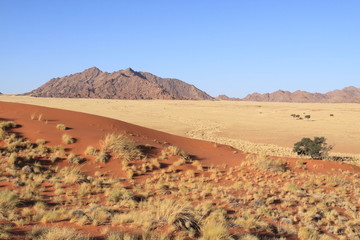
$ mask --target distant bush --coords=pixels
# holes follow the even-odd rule
[[[309,138],[302,138],[302,140],[294,144],[293,152],[295,152],[299,155],[304,155],[311,156],[311,158],[316,159],[322,159],[326,157],[329,151],[333,148],[331,145],[327,145],[326,140],[326,138],[322,137],[314,137],[313,141]]]
[[[62,124],[57,124],[56,127],[57,129],[62,130],[67,130],[67,129],[66,125]]]

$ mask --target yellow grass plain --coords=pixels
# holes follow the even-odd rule
[[[291,157],[296,155],[291,150],[294,143],[304,137],[325,136],[329,144],[334,145],[333,152],[340,156],[350,156],[360,159],[360,104],[335,104],[313,103],[274,103],[252,102],[210,101],[124,100],[38,98],[22,96],[1,95],[0,101],[23,103],[70,110],[99,115],[174,134],[226,144],[247,152],[261,153],[277,156],[286,156]],[[292,114],[311,115],[310,119],[298,120],[290,116]]]

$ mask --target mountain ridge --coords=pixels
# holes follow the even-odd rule
[[[124,69],[110,73],[101,71],[98,67],[91,67],[81,72],[51,79],[40,87],[32,91],[24,94],[36,97],[83,98],[125,99],[129,99],[133,100],[140,99],[192,100],[214,100],[211,96],[192,85],[175,78],[162,78],[147,72],[136,71],[131,68]]]
[[[216,99],[220,100],[235,101],[246,101],[269,102],[287,102],[310,103],[360,103],[360,88],[356,88],[355,86],[349,86],[339,90],[335,90],[324,93],[313,93],[305,91],[299,90],[292,92],[284,90],[278,90],[271,93],[266,93],[262,94],[257,92],[250,94],[243,98],[231,98],[224,95],[219,95]]]

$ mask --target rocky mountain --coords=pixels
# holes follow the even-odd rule
[[[311,103],[315,102],[324,103],[360,103],[360,89],[353,86],[345,88],[341,90],[336,90],[325,93],[324,94],[320,93],[313,93],[297,90],[299,91],[292,92],[280,90],[272,93],[264,93],[266,94],[255,93],[247,95],[246,97],[241,100],[246,101],[272,102],[290,102]]]
[[[226,96],[228,95],[222,94],[218,96],[217,95],[216,100],[225,101],[241,101],[241,98],[230,97]]]
[[[58,78],[54,78],[49,81],[40,87],[26,94],[35,97],[48,97],[71,98],[93,98],[116,99],[167,99],[190,100],[214,100],[211,96],[195,87],[180,80],[171,78],[162,78],[147,72],[134,71],[133,69],[129,68],[111,73],[103,72],[96,67],[92,67],[82,72]]]

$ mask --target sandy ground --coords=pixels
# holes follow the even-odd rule
[[[312,198],[319,201],[318,205],[327,203],[318,200],[319,196],[339,203],[338,211],[348,211],[346,216],[357,216],[355,211],[359,205],[354,198],[356,194],[356,179],[360,172],[360,167],[335,161],[302,160],[291,158],[281,158],[282,166],[286,161],[289,171],[283,172],[264,168],[262,162],[265,158],[243,153],[228,146],[200,140],[192,139],[138,126],[118,120],[77,112],[24,104],[0,102],[0,120],[14,121],[18,127],[6,130],[34,143],[42,139],[48,147],[61,145],[65,152],[60,154],[45,151],[41,144],[26,144],[26,149],[20,147],[22,142],[4,134],[6,140],[0,140],[1,153],[0,160],[1,179],[0,191],[9,190],[19,195],[23,201],[16,208],[8,211],[16,214],[16,220],[3,218],[3,223],[12,225],[11,239],[18,240],[28,239],[24,235],[35,226],[59,227],[74,228],[86,235],[104,240],[106,232],[143,230],[143,225],[130,225],[126,223],[111,224],[110,219],[118,212],[132,211],[134,218],[138,219],[139,214],[154,214],[154,219],[146,220],[157,225],[155,234],[167,233],[167,221],[156,220],[161,208],[151,202],[152,210],[143,208],[143,203],[168,198],[191,204],[211,203],[210,208],[225,210],[234,219],[242,212],[254,209],[254,197],[262,196],[262,208],[273,212],[276,206],[277,218],[298,213],[289,210],[289,206],[284,200],[266,205],[266,200],[274,195],[277,200],[284,196],[287,200],[292,194],[296,200],[291,199],[296,205],[300,199],[305,205],[305,210],[313,206]],[[107,133],[123,134],[128,138],[134,140],[146,157],[141,160],[130,160],[131,166],[125,166],[121,158],[111,152],[112,158],[106,163],[96,161],[94,156],[85,155],[85,149],[90,145],[100,150],[102,140]],[[202,115],[216,118],[216,109],[210,102],[171,102],[154,102],[148,104],[163,105],[173,104],[174,108],[182,109],[185,118],[184,109],[190,109],[194,120],[198,117],[200,124]],[[109,209],[108,213],[115,212],[110,216],[106,216],[106,220],[99,224],[93,216],[87,224],[74,221],[72,210],[83,211],[89,215],[99,207]],[[188,160],[180,164],[174,164],[183,157],[171,155],[166,158],[161,157],[169,145],[176,146],[188,153],[192,160],[197,160],[204,168],[200,168]],[[107,201],[109,197],[106,192],[121,189],[131,192],[129,196],[144,196],[144,200],[137,206],[135,200],[130,201],[125,195],[116,203]],[[87,180],[78,185],[64,180],[74,177],[68,170],[60,175],[61,170],[52,172],[52,169],[60,169],[66,167],[76,167],[87,176]],[[86,158],[80,165],[70,163],[65,156],[71,153]],[[33,216],[39,212],[34,205],[40,199],[45,203],[40,222]],[[22,162],[32,170],[41,165],[37,174],[24,170],[15,170]],[[159,165],[153,169],[140,170],[149,163],[150,159],[157,159]],[[76,138],[73,143],[65,144],[61,141],[64,133]],[[232,234],[244,234],[244,229],[228,224]],[[17,166],[7,155],[12,154],[18,150]],[[58,213],[55,219],[49,219],[57,209],[62,209],[64,213]],[[50,162],[51,156],[61,157],[55,163]],[[56,128],[61,122],[68,128],[64,130]],[[29,155],[35,158],[30,161],[20,157]],[[300,193],[289,192],[292,185]],[[209,136],[221,133],[209,130]],[[195,115],[197,109],[206,113]],[[15,183],[23,180],[25,187]],[[227,110],[221,102],[218,108]],[[310,224],[306,222],[295,224],[300,226]],[[82,103],[94,107],[93,102]],[[32,215],[24,215],[28,208]],[[83,186],[88,186],[88,191],[84,193]],[[137,175],[128,176],[129,170]],[[282,225],[280,220],[270,220]],[[181,124],[172,118],[173,124]],[[298,196],[307,197],[303,201]],[[293,219],[301,219],[297,214]],[[10,145],[19,147],[14,150]],[[289,237],[281,232],[288,239],[296,239]],[[258,212],[262,215],[265,219],[264,212]],[[44,170],[50,166],[49,172]],[[355,220],[346,218],[349,222]],[[115,102],[118,106],[122,102]],[[29,198],[28,191],[32,191]],[[345,185],[347,191],[343,192]],[[58,194],[60,188],[63,192]],[[42,100],[48,103],[52,101]]]
[[[291,155],[291,146],[303,137],[324,136],[328,139],[328,143],[335,146],[333,152],[353,154],[360,155],[360,104],[319,104],[297,103],[270,103],[248,102],[206,101],[179,101],[145,100],[141,101],[123,100],[38,98],[19,96],[10,96],[4,95],[0,97],[0,101],[24,103],[83,112],[104,116],[178,135],[207,140],[231,145],[241,150],[251,152],[264,152],[268,154],[283,156]],[[295,120],[290,114],[311,115],[310,120]]]

